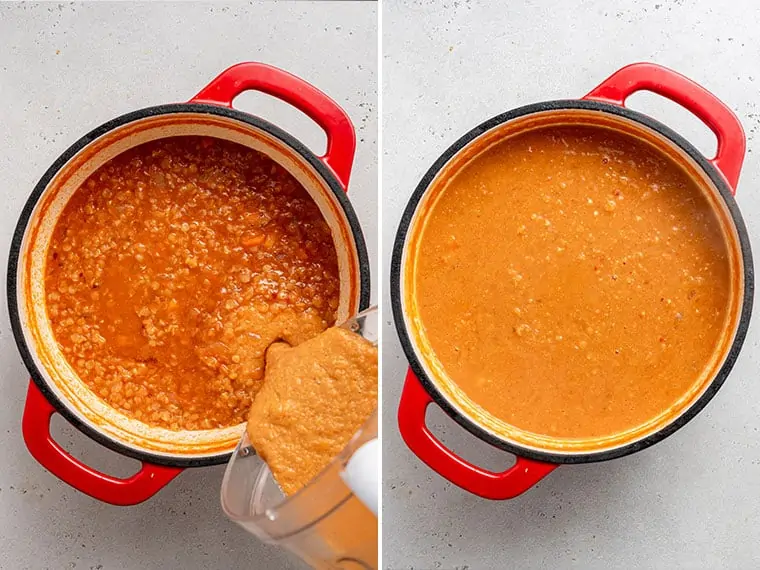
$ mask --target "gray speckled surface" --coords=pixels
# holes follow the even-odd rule
[[[760,386],[758,382],[759,336],[756,313],[743,351],[730,378],[709,406],[680,432],[644,452],[608,463],[560,468],[524,496],[509,502],[487,502],[450,485],[415,458],[399,438],[395,414],[406,365],[389,315],[384,330],[384,564],[385,568],[550,569],[743,569],[760,567]],[[702,83],[737,112],[746,130],[749,149],[737,196],[757,252],[760,233],[760,51],[755,40],[760,6],[751,0],[717,4],[709,1],[662,0],[614,2],[600,1],[440,2],[387,0],[383,7],[383,267],[386,280],[391,246],[403,207],[422,174],[452,141],[483,120],[516,106],[543,100],[581,96],[615,70],[634,61],[649,60],[669,66]],[[506,467],[511,458],[473,439],[437,411],[429,414],[433,429],[464,456],[491,468]],[[706,130],[688,114],[652,95],[633,96],[630,105],[664,120],[705,150],[715,146]]]
[[[372,3],[291,3],[227,4],[182,3],[0,4],[0,191],[0,266],[5,272],[10,237],[25,199],[45,170],[65,148],[88,130],[122,113],[150,105],[187,100],[228,65],[245,60],[259,60],[283,67],[315,84],[344,106],[356,125],[359,144],[351,187],[351,196],[365,230],[371,257],[376,260],[377,244],[376,199],[377,7]],[[205,569],[302,568],[277,548],[264,545],[225,519],[218,502],[223,467],[186,471],[157,496],[138,507],[119,508],[101,504],[69,488],[40,467],[27,452],[21,438],[20,423],[28,378],[11,336],[4,290],[0,310],[0,427],[0,569],[18,570],[199,568]],[[53,423],[60,442],[98,468],[126,476],[137,464],[98,447],[59,418]],[[252,95],[242,95],[235,105],[274,121],[308,143],[320,141],[318,128],[286,107]]]

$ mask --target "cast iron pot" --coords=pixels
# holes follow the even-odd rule
[[[57,219],[73,192],[94,171],[116,155],[145,142],[179,135],[204,135],[236,142],[264,153],[287,169],[309,192],[329,224],[338,255],[341,284],[338,318],[339,322],[367,307],[369,301],[370,269],[362,231],[346,194],[355,151],[355,132],[349,117],[334,101],[308,83],[280,69],[259,63],[240,63],[223,72],[189,102],[147,108],[118,117],[88,133],[64,152],[46,172],[25,204],[12,240],[7,277],[8,304],[15,341],[31,376],[22,423],[23,437],[30,452],[41,465],[65,482],[99,500],[120,505],[138,504],[157,492],[185,468],[225,463],[242,435],[243,425],[222,429],[177,432],[149,426],[120,413],[97,397],[71,369],[54,340],[45,307],[44,274],[46,252]],[[269,122],[232,108],[233,99],[246,90],[261,91],[289,103],[312,118],[328,134],[326,155],[318,157],[292,136]],[[143,466],[133,477],[121,479],[101,473],[74,458],[55,442],[50,433],[50,418],[57,412],[95,441],[117,452],[140,460]]]
[[[748,234],[734,198],[745,151],[745,137],[738,119],[725,105],[705,89],[673,71],[653,64],[639,63],[622,68],[580,100],[564,100],[539,103],[512,110],[486,121],[463,136],[447,150],[426,173],[414,192],[403,214],[394,244],[391,271],[391,297],[395,323],[404,350],[410,364],[398,410],[399,430],[406,444],[422,461],[451,482],[477,495],[492,499],[510,499],[524,492],[561,464],[574,464],[608,460],[639,451],[664,439],[693,418],[718,391],[732,368],[745,338],[752,308],[754,275]],[[605,449],[560,452],[520,444],[481,425],[441,389],[435,373],[425,362],[414,333],[420,325],[411,314],[404,297],[408,248],[426,195],[435,184],[451,176],[465,159],[499,140],[502,132],[510,134],[521,131],[522,125],[549,124],[577,116],[645,136],[689,164],[725,214],[739,255],[738,270],[742,282],[737,285],[733,325],[733,339],[727,342],[720,367],[686,406],[664,424],[637,438]],[[516,456],[516,463],[505,472],[491,472],[465,461],[443,445],[428,429],[425,422],[426,409],[433,402],[463,427],[477,437]],[[708,159],[686,140],[658,121],[625,107],[625,101],[633,92],[647,90],[676,102],[701,119],[715,134],[718,142],[716,157]]]

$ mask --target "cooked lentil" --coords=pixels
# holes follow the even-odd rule
[[[235,143],[206,137],[177,137],[147,143],[121,154],[102,166],[75,192],[59,218],[49,247],[46,271],[47,312],[57,341],[73,370],[108,404],[145,423],[174,430],[223,428],[244,421],[253,396],[260,386],[266,348],[279,338],[296,345],[334,324],[339,294],[337,256],[328,225],[304,188],[283,168],[263,154]]]

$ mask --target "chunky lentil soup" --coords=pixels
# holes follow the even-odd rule
[[[732,282],[728,242],[716,213],[696,181],[682,167],[646,141],[601,126],[545,126],[509,137],[476,156],[451,178],[432,201],[411,254],[414,258],[409,294],[414,300],[422,327],[420,334],[432,360],[458,389],[451,392],[455,399],[467,398],[481,409],[516,429],[550,438],[603,438],[642,426],[672,407],[714,367],[715,351],[727,333]]]
[[[253,397],[261,385],[266,347],[279,339],[298,345],[334,323],[339,293],[338,263],[330,229],[304,188],[283,168],[261,153],[234,143],[206,137],[177,137],[147,143],[117,156],[90,176],[72,197],[59,218],[49,248],[46,269],[47,311],[56,339],[70,365],[89,387],[110,405],[145,423],[175,430],[222,428],[244,421]]]

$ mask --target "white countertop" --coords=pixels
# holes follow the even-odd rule
[[[39,178],[63,150],[89,130],[125,112],[153,105],[187,100],[230,64],[253,60],[277,65],[313,83],[345,107],[357,129],[358,150],[349,194],[364,228],[371,260],[377,260],[377,139],[376,7],[375,3],[205,3],[11,4],[0,3],[0,182],[0,267],[5,271],[11,235],[24,202]],[[0,424],[0,568],[9,570],[246,569],[293,569],[303,567],[279,549],[261,543],[225,518],[218,502],[223,467],[188,470],[147,503],[125,509],[99,503],[65,485],[45,471],[28,453],[21,438],[21,419],[28,378],[11,334],[4,291],[0,309]],[[105,450],[56,417],[54,433],[63,446],[96,467],[124,477],[135,470],[137,463]],[[268,101],[264,96],[244,94],[235,106],[273,121],[307,143],[320,140],[318,128],[285,105]]]
[[[484,501],[449,484],[414,457],[397,434],[396,411],[406,365],[390,316],[386,313],[383,342],[384,454],[384,567],[396,569],[522,570],[535,569],[744,569],[760,567],[760,384],[758,377],[760,331],[757,310],[742,352],[727,382],[707,408],[675,435],[640,453],[608,463],[561,467],[520,498],[503,502]],[[737,195],[756,252],[760,252],[760,52],[757,41],[760,4],[751,0],[718,3],[704,0],[550,1],[479,2],[474,0],[402,2],[389,0],[384,3],[383,104],[383,300],[387,302],[389,255],[401,213],[420,177],[447,147],[475,125],[501,112],[532,102],[582,96],[619,67],[643,59],[666,65],[701,83],[734,109],[746,129],[749,148]],[[505,469],[512,459],[470,436],[439,411],[430,412],[433,429],[466,458],[493,469]],[[631,97],[630,105],[663,120],[701,148],[715,148],[707,129],[685,111],[650,94]]]

